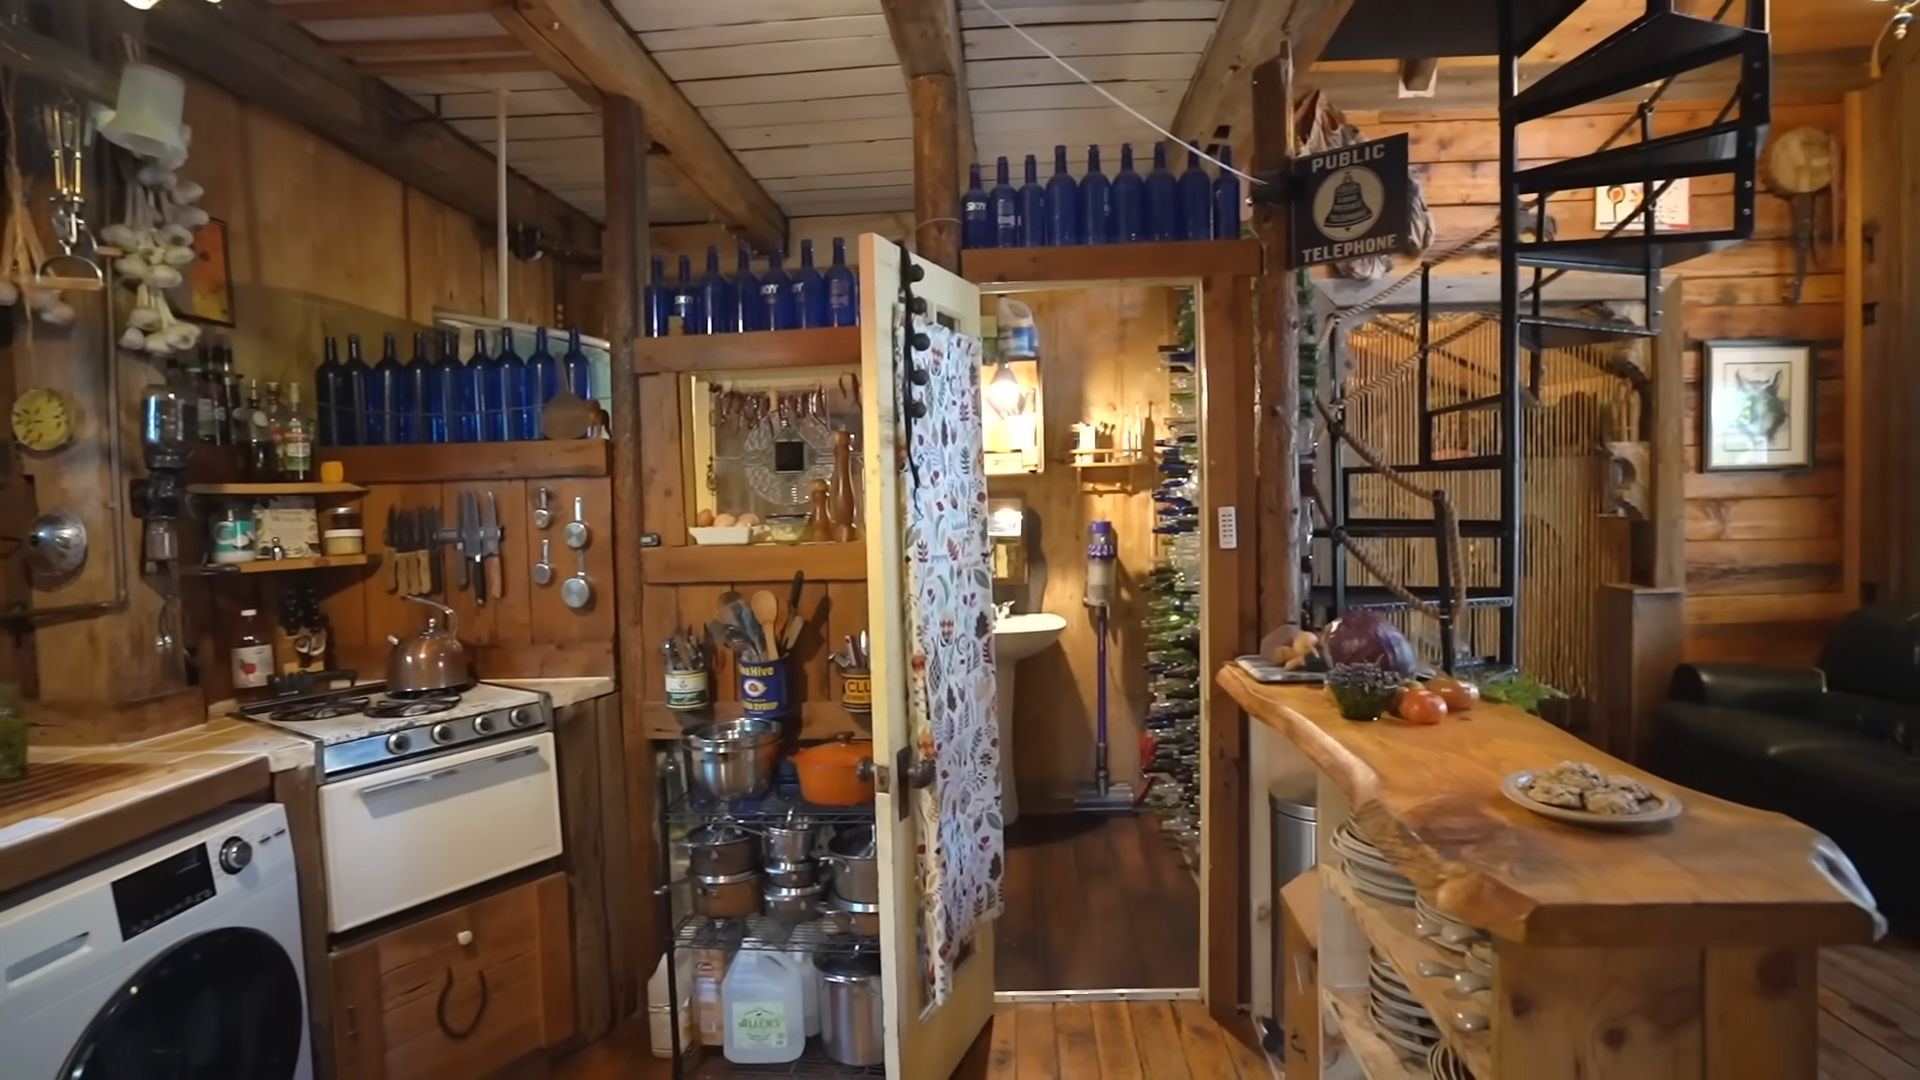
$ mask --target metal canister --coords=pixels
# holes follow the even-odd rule
[[[782,660],[763,662],[741,660],[736,665],[739,682],[739,698],[743,711],[749,718],[774,718],[784,716],[790,711],[787,672]]]
[[[828,953],[817,956],[815,965],[821,977],[821,1046],[831,1060],[847,1066],[874,1066],[884,1064],[884,1018],[880,955],[877,950],[863,948],[846,954]]]

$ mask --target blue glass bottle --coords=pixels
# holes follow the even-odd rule
[[[1179,238],[1189,240],[1212,239],[1213,184],[1202,165],[1197,147],[1188,146],[1186,167],[1178,180],[1178,204],[1181,229]]]
[[[527,363],[529,395],[520,437],[527,440],[537,440],[545,437],[543,414],[544,406],[553,399],[560,389],[560,371],[558,362],[550,351],[547,327],[538,327],[535,332],[535,348]]]
[[[329,337],[324,340],[322,364],[316,369],[315,386],[316,434],[320,446],[350,445],[342,439],[339,418],[342,407],[351,397],[351,391],[347,384],[346,368],[340,363],[337,338]]]
[[[988,195],[989,214],[993,227],[993,246],[1007,248],[1019,246],[1020,236],[1019,202],[1018,193],[1010,182],[1009,163],[1007,157],[1001,156],[996,160],[996,184]]]
[[[1178,195],[1178,182],[1167,166],[1166,147],[1163,143],[1155,145],[1153,153],[1153,167],[1144,183],[1145,197],[1145,213],[1144,228],[1148,239],[1161,242],[1181,239],[1184,232]]]
[[[485,330],[475,329],[473,351],[467,363],[461,368],[455,381],[456,419],[456,442],[480,442],[487,440],[487,430],[483,419],[487,395],[486,386],[493,369],[492,359],[488,356]]]
[[[1218,159],[1226,168],[1222,168],[1212,187],[1213,215],[1213,236],[1220,239],[1238,239],[1242,230],[1241,219],[1243,206],[1239,176],[1227,170],[1232,166],[1232,153],[1230,147],[1224,145],[1219,148]]]
[[[511,350],[510,333],[502,331],[499,341],[500,353],[492,356],[475,356],[475,380],[479,384],[481,441],[490,442],[510,441],[512,425],[510,421],[508,381],[505,366],[505,354]]]
[[[836,326],[853,326],[859,323],[859,300],[858,277],[845,262],[845,238],[835,237],[833,241],[833,262],[824,275],[827,288],[830,324]]]
[[[656,257],[652,259],[650,280],[645,291],[645,336],[662,337],[668,336],[674,298],[673,289],[666,279],[664,258]]]
[[[974,162],[969,171],[970,185],[968,190],[962,197],[961,214],[963,233],[963,247],[970,249],[980,249],[993,247],[994,231],[992,218],[989,210],[987,194],[982,185],[980,165]]]
[[[1139,242],[1146,238],[1145,201],[1144,181],[1135,170],[1131,145],[1123,144],[1120,168],[1111,185],[1110,238],[1115,243]]]
[[[721,272],[717,247],[708,246],[705,272],[699,283],[699,301],[704,333],[730,333],[738,330],[738,308],[733,296],[733,286]]]
[[[1036,156],[1030,154],[1025,156],[1023,182],[1018,195],[1020,218],[1020,246],[1029,247],[1045,246],[1048,218],[1046,190],[1038,183],[1037,161]]]
[[[1078,186],[1068,173],[1066,146],[1057,144],[1054,150],[1055,172],[1046,185],[1045,193],[1047,212],[1043,243],[1049,246],[1066,246],[1082,243],[1080,228]]]
[[[385,408],[378,418],[387,445],[407,445],[414,441],[416,398],[414,394],[413,375],[397,356],[393,336],[389,335],[382,361],[375,369],[376,381],[379,385]],[[414,343],[416,356],[425,349],[422,335],[416,334]]]
[[[396,334],[389,332],[383,335],[383,348],[381,360],[372,368],[367,376],[363,396],[366,418],[364,426],[366,434],[365,445],[380,446],[397,444],[391,408],[394,403],[402,371],[398,360]]]
[[[784,250],[776,245],[769,254],[769,267],[765,274],[761,275],[759,285],[762,309],[761,319],[766,329],[775,330],[795,329],[798,324],[791,285],[792,280],[783,269]]]
[[[829,301],[825,279],[814,266],[813,243],[810,239],[801,242],[800,266],[792,276],[792,290],[798,325],[803,328],[816,328],[829,326]]]
[[[495,361],[499,369],[498,381],[502,403],[501,414],[505,429],[503,439],[507,441],[524,441],[529,426],[525,414],[529,406],[531,391],[528,365],[515,349],[512,329],[502,328],[499,332],[499,346]]]
[[[427,336],[425,332],[415,332],[412,356],[406,368],[406,379],[412,406],[408,420],[412,443],[424,444],[445,441],[435,437],[433,408],[439,385],[439,372],[429,351]]]
[[[672,287],[672,314],[679,324],[680,333],[689,335],[705,333],[705,323],[700,308],[700,291],[692,276],[690,256],[683,254],[678,257],[678,280]]]
[[[1082,242],[1090,244],[1102,244],[1111,242],[1111,184],[1101,170],[1100,152],[1097,145],[1088,147],[1087,171],[1079,184],[1079,217]]]
[[[421,391],[419,409],[421,442],[442,444],[454,441],[456,428],[455,389],[459,371],[457,352],[457,334],[443,330],[439,335],[438,358],[426,364],[416,364],[424,373],[417,381]]]
[[[593,370],[590,358],[585,354],[581,346],[581,333],[578,327],[570,329],[568,347],[563,359],[563,367],[567,388],[577,397],[590,402],[594,400]]]
[[[367,399],[373,371],[364,359],[360,335],[351,333],[348,337],[348,359],[344,367],[344,398],[336,400],[337,422],[343,445],[368,445]]]
[[[750,247],[742,242],[738,249],[737,269],[732,279],[732,283],[738,312],[736,320],[740,331],[753,331],[769,329],[764,322],[765,309],[760,296],[758,277],[752,272]]]

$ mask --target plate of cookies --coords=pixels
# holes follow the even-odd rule
[[[1567,761],[1545,770],[1522,770],[1505,777],[1502,792],[1515,803],[1538,814],[1587,827],[1607,829],[1631,829],[1674,819],[1683,811],[1679,799],[1653,789],[1632,776],[1607,774],[1590,763]]]

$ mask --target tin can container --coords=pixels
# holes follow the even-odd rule
[[[841,683],[840,703],[848,714],[863,715],[871,713],[872,707],[872,690],[870,673],[865,670],[843,670],[839,672]]]
[[[786,667],[778,660],[771,662],[739,661],[736,666],[738,674],[738,696],[746,716],[764,718],[786,716],[791,708]]]
[[[666,671],[664,678],[667,707],[674,710],[687,711],[705,709],[711,704],[711,685],[710,672],[705,669],[681,671]]]

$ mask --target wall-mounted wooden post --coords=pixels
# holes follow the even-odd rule
[[[914,136],[914,204],[916,223],[915,250],[923,257],[956,273],[960,270],[961,230],[958,215],[961,135],[958,81],[950,75],[932,74],[913,77],[909,84]]]
[[[1257,198],[1252,215],[1253,228],[1264,249],[1265,268],[1257,286],[1258,328],[1258,394],[1261,407],[1258,427],[1260,610],[1262,630],[1268,632],[1299,619],[1301,608],[1302,514],[1294,433],[1300,413],[1299,374],[1300,314],[1290,262],[1291,236],[1286,202],[1282,199]],[[1278,181],[1296,153],[1292,98],[1293,73],[1291,44],[1283,44],[1277,56],[1255,67],[1252,78],[1255,172]]]

